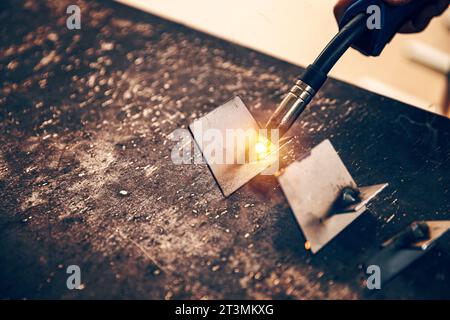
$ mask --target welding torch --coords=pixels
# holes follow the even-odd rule
[[[346,10],[339,22],[340,30],[311,65],[307,67],[297,80],[275,111],[266,125],[267,130],[278,129],[280,138],[287,132],[325,82],[330,71],[348,48],[353,47],[367,56],[379,56],[384,48],[391,40],[403,24],[426,5],[427,0],[415,1],[399,6],[393,6],[386,3],[382,0],[357,0]],[[378,19],[381,24],[377,25],[368,19]],[[378,17],[372,15],[379,13]]]

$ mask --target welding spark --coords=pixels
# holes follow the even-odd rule
[[[270,151],[267,156],[268,156],[275,153],[280,151],[283,147],[287,145],[293,141],[294,137],[287,137],[279,140],[278,147],[277,149],[271,148],[275,150],[270,150]]]
[[[278,152],[285,146],[291,142],[292,142],[294,137],[286,137],[279,140],[278,145],[273,144],[269,139],[262,137],[258,137],[258,142],[254,145],[255,151],[256,156],[258,161],[263,160],[274,154]]]
[[[255,146],[255,150],[258,156],[261,155],[266,155],[268,152],[270,148],[266,144],[262,142],[257,142]]]
[[[259,137],[258,140],[258,141],[255,145],[255,152],[258,160],[264,159],[268,157],[270,155],[271,151],[273,148],[272,143],[267,139],[263,137]]]

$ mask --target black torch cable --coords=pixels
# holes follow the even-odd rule
[[[348,22],[335,36],[328,44],[312,64],[324,74],[328,74],[335,64],[354,42],[367,30],[366,21],[367,17],[365,13],[362,13],[357,15]]]
[[[265,128],[272,129],[277,128],[280,132],[280,136],[284,135],[304,110],[314,96],[320,89],[326,80],[329,72],[339,59],[354,42],[367,30],[366,25],[366,13],[361,13],[352,18],[335,36],[312,64],[305,69],[289,92],[277,108],[267,123]]]

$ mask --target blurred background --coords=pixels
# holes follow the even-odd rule
[[[219,1],[203,0],[116,0],[173,21],[262,52],[300,66],[308,66],[338,30],[332,9],[337,0],[235,0]],[[450,9],[444,15],[434,20],[424,32],[411,35],[397,35],[379,58],[368,58],[351,49],[338,63],[332,71],[331,76],[364,88],[443,115],[450,116],[448,96],[450,91],[448,85],[450,62]]]

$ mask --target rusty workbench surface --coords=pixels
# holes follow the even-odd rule
[[[1,131],[0,164],[0,297],[5,298],[279,298],[450,298],[450,240],[445,236],[440,247],[413,265],[378,292],[369,292],[362,287],[361,264],[376,251],[381,241],[397,232],[416,219],[450,219],[450,121],[446,119],[331,79],[293,130],[296,138],[284,160],[287,164],[326,138],[330,138],[357,182],[361,185],[388,181],[390,185],[363,216],[314,257],[304,249],[304,239],[274,177],[259,177],[227,199],[223,197],[205,165],[175,166],[170,159],[172,143],[167,137],[172,131],[203,115],[236,94],[240,95],[260,122],[267,118],[301,69],[278,60],[111,2],[77,1],[82,10],[82,27],[79,32],[65,29],[65,9],[72,1],[2,1],[0,17],[1,33],[0,56],[1,89],[0,106]],[[65,268],[72,263],[81,267],[84,290],[67,290]]]

